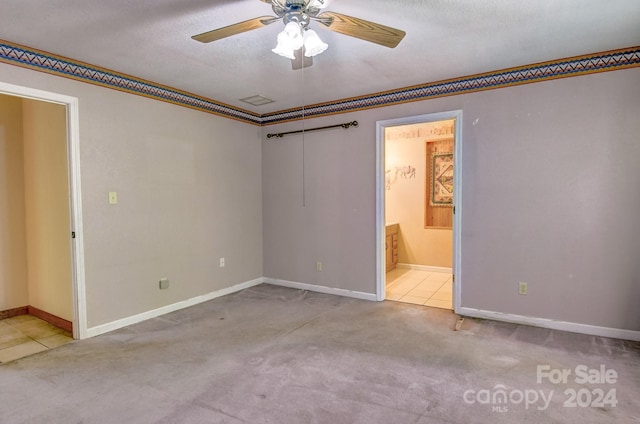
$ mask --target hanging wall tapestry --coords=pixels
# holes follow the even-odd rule
[[[452,206],[453,200],[453,176],[454,174],[453,153],[433,153],[431,163],[430,194],[430,206]]]

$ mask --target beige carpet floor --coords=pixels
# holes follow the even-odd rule
[[[453,331],[458,318],[452,311],[394,302],[371,302],[265,285],[259,286],[86,340],[79,341],[0,365],[0,421],[4,424],[31,423],[97,423],[120,424],[151,423],[349,424],[504,423],[640,423],[640,343],[467,318],[458,331]],[[597,374],[607,381],[583,381],[583,376]],[[564,370],[571,372],[565,381],[556,379]]]

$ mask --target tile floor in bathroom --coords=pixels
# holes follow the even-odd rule
[[[0,320],[0,363],[4,363],[50,349],[54,348],[73,341],[71,334],[40,319],[30,315],[21,315]]]
[[[402,268],[397,268],[390,271],[386,274],[386,300],[391,300],[446,309],[453,309],[452,302],[452,274],[448,273],[434,272]]]

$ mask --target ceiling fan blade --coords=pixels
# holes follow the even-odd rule
[[[263,27],[277,21],[282,19],[278,17],[266,16],[256,18],[252,19],[217,29],[193,36],[190,38],[203,43],[207,43],[234,35]]]
[[[322,23],[329,29],[333,31],[391,48],[395,48],[406,35],[405,31],[372,22],[366,20],[345,15],[333,12],[324,12],[313,19]]]
[[[292,69],[295,70],[305,68],[313,65],[313,57],[307,57],[302,54],[303,49],[299,49],[294,52],[295,59],[291,59]]]

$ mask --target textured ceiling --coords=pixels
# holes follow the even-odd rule
[[[391,49],[325,30],[317,22],[311,25],[330,48],[315,58],[313,67],[293,71],[288,60],[270,52],[283,25],[279,23],[207,44],[192,41],[192,35],[260,16],[273,14],[270,5],[253,0],[3,0],[0,4],[0,38],[162,84],[261,114],[307,105],[550,60],[640,45],[640,1],[634,0],[411,0],[328,0],[328,10],[369,20],[406,31],[407,35],[397,48]],[[274,103],[255,107],[238,100],[258,94],[273,99]]]

